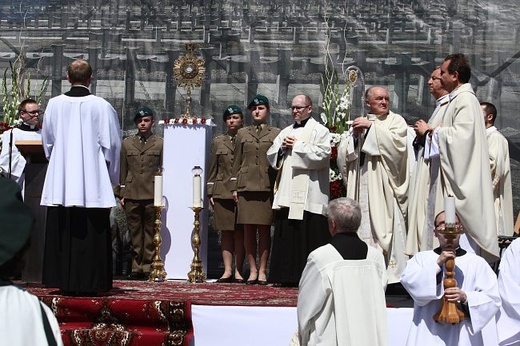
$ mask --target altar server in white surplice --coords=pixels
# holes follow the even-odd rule
[[[349,133],[342,141],[338,150],[346,157],[347,191],[347,197],[355,199],[359,202],[363,216],[359,232],[359,237],[369,245],[380,249],[384,252],[387,265],[389,284],[398,282],[407,259],[405,255],[408,181],[409,181],[408,166],[407,140],[408,126],[403,117],[389,110],[390,101],[388,91],[384,88],[377,85],[366,90],[365,101],[371,112],[365,117],[359,117],[354,120]]]
[[[481,107],[469,82],[471,74],[469,63],[463,54],[454,54],[446,57],[440,68],[442,87],[449,92],[449,102],[445,111],[441,114],[439,125],[429,131],[426,140],[425,146],[430,148],[429,158],[439,160],[439,168],[431,166],[431,177],[437,175],[438,182],[434,190],[430,189],[429,194],[435,194],[434,215],[443,209],[443,201],[446,196],[455,196],[457,214],[466,228],[466,233],[461,236],[461,245],[467,250],[481,255],[491,262],[498,260],[498,246],[493,201],[493,195],[487,141]],[[423,225],[419,224],[409,232],[420,232],[415,239],[414,243],[412,238],[407,245],[407,253],[411,255],[418,251],[432,249],[426,244],[419,243],[418,240],[424,238],[422,233],[429,231],[425,228],[420,229]]]
[[[331,201],[328,208],[328,224],[330,233],[333,237],[330,243],[313,251],[309,256],[300,281],[297,308],[299,341],[301,345],[331,345],[352,346],[366,345],[375,346],[388,344],[386,303],[385,299],[386,271],[383,255],[377,250],[360,240],[356,233],[361,221],[361,211],[357,202],[348,198],[339,198]]]
[[[419,252],[408,261],[400,281],[414,301],[414,313],[407,340],[407,345],[411,346],[422,345],[444,345],[448,346],[459,345],[485,346],[498,344],[496,322],[495,316],[501,304],[496,276],[488,263],[481,257],[471,252],[467,252],[459,246],[459,235],[450,244],[439,231],[445,228],[445,213],[441,212],[434,220],[435,234],[441,246],[433,250]],[[436,322],[432,317],[441,309],[443,297],[448,300],[455,303],[466,317],[458,324]],[[455,278],[458,286],[444,289],[443,280],[445,273],[443,269],[446,261],[451,258],[455,258]],[[456,227],[460,228],[461,224],[457,216]]]
[[[481,102],[480,104],[483,112],[489,149],[489,155],[491,175],[494,199],[495,215],[497,226],[497,235],[511,236],[513,233],[513,208],[511,178],[510,161],[508,141],[498,130],[494,125],[497,115],[497,110],[495,106],[488,102]]]
[[[16,145],[16,141],[27,140],[41,140],[41,130],[39,117],[40,113],[38,103],[32,99],[26,99],[19,104],[18,109],[18,115],[22,123],[16,127],[7,131],[2,134],[2,147],[0,155],[0,170],[5,177],[10,176],[12,180],[16,181],[23,190],[25,177],[24,170],[25,170],[26,160],[21,154]]]
[[[500,344],[502,346],[520,345],[520,238],[516,238],[505,251],[502,256],[500,264],[498,280],[499,291],[502,302],[497,324]]]
[[[417,162],[414,173],[410,181],[410,190],[409,199],[407,247],[406,252],[412,255],[421,249],[432,249],[438,246],[438,243],[432,232],[424,231],[433,229],[433,223],[435,215],[435,194],[430,191],[436,191],[440,159],[437,157],[430,157],[430,145],[426,145],[426,137],[432,130],[440,124],[444,113],[447,108],[449,100],[449,93],[442,86],[440,75],[440,67],[434,69],[428,81],[429,91],[436,101],[436,107],[427,123],[421,119],[414,124],[414,128],[416,135],[413,145],[417,158]]]
[[[296,287],[299,281],[309,253],[318,247],[327,243],[331,239],[327,227],[326,211],[329,198],[329,170],[331,149],[330,145],[329,130],[312,118],[312,101],[307,95],[297,95],[292,101],[291,105],[292,113],[295,123],[285,128],[280,132],[267,152],[267,157],[271,166],[279,171],[276,182],[272,209],[275,209],[275,230],[273,240],[269,280],[274,283],[283,285]]]
[[[121,137],[120,125],[116,110],[105,100],[91,94],[88,88],[92,80],[92,68],[86,61],[77,60],[68,65],[67,78],[73,87],[64,94],[50,99],[44,115],[42,134],[44,149],[49,162],[43,189],[41,205],[47,206],[46,238],[44,256],[43,282],[48,286],[59,287],[64,294],[83,295],[91,295],[112,289],[112,275],[111,236],[109,218],[110,208],[116,205],[112,188],[119,184]]]

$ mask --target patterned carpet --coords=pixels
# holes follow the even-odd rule
[[[218,284],[214,283],[194,284],[182,281],[170,281],[161,283],[149,282],[115,280],[111,291],[97,297],[70,297],[60,295],[56,288],[45,288],[34,285],[19,285],[37,296],[52,309],[59,321],[63,340],[66,345],[188,345],[193,336],[193,328],[191,318],[191,304],[208,305],[273,306],[296,306],[297,296],[297,288],[285,288],[238,284]]]

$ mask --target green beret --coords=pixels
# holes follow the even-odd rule
[[[134,122],[143,117],[150,116],[153,118],[153,111],[149,108],[145,106],[144,106],[140,108],[139,109],[134,117]]]
[[[262,105],[267,105],[265,106],[269,107],[269,102],[268,98],[262,95],[258,94],[252,99],[248,106],[248,109],[251,109],[252,107]]]
[[[14,181],[6,178],[0,178],[0,220],[2,220],[2,225],[0,228],[0,266],[6,263],[18,254],[29,240],[34,220],[30,208],[23,203],[20,188]]]
[[[238,114],[242,115],[243,114],[242,110],[239,106],[235,105],[229,105],[225,110],[223,114],[223,117],[224,123],[227,119],[227,117],[233,114]]]

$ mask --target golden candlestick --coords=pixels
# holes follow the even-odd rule
[[[194,229],[191,242],[192,242],[192,247],[194,254],[193,259],[191,265],[191,270],[188,274],[188,281],[192,283],[205,283],[206,279],[205,275],[202,270],[203,268],[202,263],[199,257],[200,245],[201,243],[199,231],[200,231],[200,226],[199,215],[203,208],[201,207],[195,207],[191,208],[194,212]]]
[[[436,322],[456,324],[461,322],[465,317],[464,313],[459,308],[456,302],[449,301],[443,296],[442,307],[433,317]],[[455,260],[450,258],[445,262],[446,276],[443,282],[444,290],[457,286],[457,280],[454,278],[455,274],[454,270],[455,266]],[[446,224],[445,230],[437,232],[441,233],[446,239],[448,244],[452,244],[454,239],[462,233],[462,229],[458,228],[453,224]]]
[[[152,269],[150,274],[149,281],[157,282],[161,282],[165,281],[167,274],[164,268],[164,263],[160,255],[160,247],[162,242],[161,233],[161,216],[162,206],[154,206],[155,212],[155,218],[154,235],[153,242],[155,246],[155,253],[153,257],[153,261],[151,267]]]

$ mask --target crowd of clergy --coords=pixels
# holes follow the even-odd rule
[[[471,69],[464,54],[450,54],[431,74],[427,85],[437,104],[431,118],[408,125],[404,117],[391,111],[389,91],[383,86],[370,86],[364,97],[369,113],[351,120],[337,145],[337,161],[346,189],[346,197],[329,203],[329,171],[331,148],[329,129],[312,117],[313,105],[309,95],[297,95],[291,102],[292,124],[281,130],[269,124],[270,107],[268,97],[257,95],[247,105],[253,124],[244,127],[244,115],[240,106],[228,105],[223,114],[227,132],[213,139],[207,182],[207,197],[214,213],[214,228],[220,232],[224,272],[217,282],[299,287],[297,341],[304,345],[332,345],[387,344],[385,310],[376,308],[364,318],[376,321],[374,334],[368,339],[358,336],[367,332],[358,322],[351,322],[347,333],[338,326],[353,316],[340,311],[366,300],[367,285],[383,295],[387,284],[402,284],[414,300],[414,315],[407,344],[448,345],[520,345],[520,244],[514,235],[511,177],[507,139],[494,126],[498,111],[492,103],[478,100],[470,83]],[[71,91],[50,100],[40,128],[38,103],[28,99],[19,105],[20,126],[3,133],[0,166],[4,175],[14,180],[23,188],[25,161],[13,144],[16,139],[33,139],[42,135],[45,153],[49,161],[41,204],[47,207],[47,227],[43,282],[69,295],[91,295],[112,289],[110,266],[109,211],[115,205],[112,187],[120,186],[120,159],[132,154],[121,154],[120,126],[116,112],[109,103],[89,93],[92,71],[88,62],[77,60],[68,67]],[[153,112],[146,107],[135,118],[137,129],[146,135],[127,140],[128,148],[142,152],[152,136]],[[434,322],[432,316],[444,300],[455,301],[465,316],[462,322],[454,325]],[[452,245],[443,238],[445,199],[453,200],[460,234]],[[446,261],[455,258],[455,276],[459,286],[445,290],[442,280]],[[359,265],[374,267],[370,279],[361,275],[357,281],[345,281],[344,273],[360,274]],[[136,265],[134,257],[133,278],[146,278],[150,263]],[[501,254],[498,238],[510,240],[510,246]],[[157,150],[152,173],[162,157],[162,147]],[[352,298],[340,299],[333,293],[339,289]],[[241,275],[246,258],[249,267],[247,280]],[[371,299],[367,305],[383,305],[385,300]],[[501,259],[498,277],[491,267]],[[125,173],[126,186],[131,183],[131,174]],[[60,247],[66,239],[72,248]],[[127,196],[127,208],[131,207],[131,198]],[[342,270],[330,270],[339,263]]]

